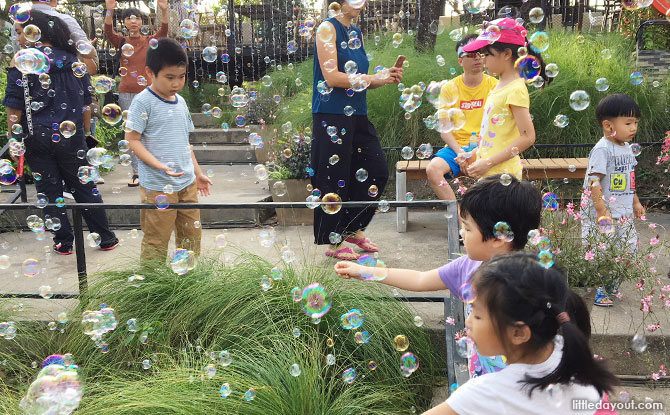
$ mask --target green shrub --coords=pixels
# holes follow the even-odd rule
[[[125,270],[107,272],[99,276],[89,290],[90,308],[104,302],[115,309],[119,327],[102,337],[111,349],[104,355],[83,332],[80,322],[81,310],[72,313],[63,333],[47,330],[44,324],[17,322],[18,334],[13,342],[5,341],[0,350],[0,361],[7,360],[0,368],[0,409],[7,414],[19,414],[18,403],[38,371],[30,367],[30,361],[40,361],[52,353],[72,353],[86,381],[86,391],[77,414],[195,414],[218,413],[273,414],[406,414],[411,406],[426,408],[436,371],[438,357],[444,352],[434,350],[425,332],[413,324],[413,315],[404,304],[382,293],[377,284],[342,280],[328,270],[311,267],[302,269],[286,266],[269,291],[262,291],[260,282],[263,275],[270,275],[271,264],[256,256],[244,253],[233,264],[202,257],[195,269],[183,276],[175,275],[165,264],[144,268],[144,281],[129,282],[128,278],[139,269],[131,263]],[[326,286],[332,300],[332,308],[317,325],[303,313],[299,304],[293,301],[291,291],[294,286],[303,287],[317,281]],[[362,329],[372,334],[369,344],[356,344],[353,332],[340,328],[340,316],[352,308],[359,308],[366,316]],[[400,352],[395,349],[393,338],[401,333],[410,340],[409,350],[420,359],[420,369],[407,378],[400,375]],[[342,372],[350,366],[357,370],[358,377],[351,386],[342,381]],[[229,367],[218,366],[216,360],[221,350],[229,350],[233,360]],[[220,399],[218,391],[224,381],[234,390],[229,399]],[[141,329],[136,333],[128,333],[126,322],[129,318],[136,318]],[[216,365],[216,375],[209,381],[202,369],[212,363]],[[244,402],[243,394],[252,387],[258,395],[253,402]],[[290,376],[289,369],[296,362],[303,372],[297,377]],[[337,361],[332,367],[326,363],[326,354],[333,354]],[[143,371],[141,361],[152,359],[152,369]],[[367,366],[370,361],[377,362],[377,370],[371,371]],[[148,333],[148,344],[142,344],[139,337]],[[301,330],[300,337],[293,335],[294,327]],[[335,340],[332,348],[326,344],[329,338]]]

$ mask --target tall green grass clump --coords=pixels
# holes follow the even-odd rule
[[[103,302],[115,309],[119,326],[102,338],[110,350],[105,354],[82,332],[80,309],[71,316],[63,333],[47,330],[44,324],[18,322],[19,330],[16,340],[0,342],[0,361],[7,360],[0,368],[0,413],[19,414],[18,403],[37,372],[30,364],[52,354],[72,353],[85,381],[84,397],[76,413],[101,415],[136,414],[310,414],[407,414],[412,406],[426,408],[437,371],[437,351],[433,350],[427,334],[413,324],[413,313],[402,303],[383,293],[377,284],[346,281],[323,269],[286,266],[268,291],[263,291],[260,283],[263,276],[270,276],[272,265],[260,257],[243,252],[233,264],[202,257],[195,269],[181,277],[162,264],[143,270],[144,281],[129,281],[134,269],[104,272],[88,291],[89,309]],[[299,303],[294,302],[291,291],[295,287],[303,288],[314,281],[323,284],[332,299],[332,308],[317,324],[303,312]],[[354,331],[340,327],[340,316],[354,307],[361,310],[366,319],[361,329],[370,332],[370,343],[360,344],[354,340]],[[409,350],[419,358],[420,368],[408,377],[401,376],[400,361],[403,352],[395,350],[394,337],[403,334],[409,339]],[[354,368],[359,375],[352,384],[344,383],[342,375],[347,368]],[[232,362],[227,367],[220,364],[219,353],[225,350],[231,354]],[[132,318],[137,319],[139,331],[130,333],[125,321]],[[219,390],[225,382],[233,392],[226,398],[219,397]],[[300,376],[289,373],[293,363],[300,367]],[[256,398],[248,402],[244,396],[252,388]],[[335,357],[334,366],[327,363],[329,353]],[[149,370],[142,367],[144,359],[151,363]],[[369,370],[370,361],[376,362],[376,370]]]

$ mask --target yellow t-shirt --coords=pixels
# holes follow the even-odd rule
[[[498,80],[491,76],[484,74],[482,82],[478,86],[473,88],[469,87],[464,83],[461,75],[451,80],[457,87],[459,92],[459,99],[452,107],[443,106],[439,109],[459,108],[463,111],[466,117],[466,122],[462,129],[451,131],[461,148],[469,145],[472,132],[478,133],[482,122],[484,105],[487,97],[497,84]],[[442,88],[440,102],[445,102],[445,88]]]
[[[529,95],[528,90],[523,79],[519,78],[499,89],[492,91],[487,98],[481,125],[480,136],[477,158],[489,158],[504,150],[515,140],[520,136],[516,122],[510,110],[510,105],[529,108]],[[493,166],[486,174],[486,176],[508,172],[507,173],[521,179],[522,169],[520,158],[518,155],[498,165]]]

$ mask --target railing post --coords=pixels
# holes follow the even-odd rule
[[[79,287],[79,297],[80,299],[86,295],[87,287],[88,286],[87,281],[86,260],[85,256],[84,243],[81,208],[72,208],[73,223],[73,227],[75,239],[75,251],[77,266],[77,271]]]
[[[21,194],[20,195],[22,204],[27,202],[27,195],[25,181],[25,174],[23,174],[19,179],[19,185]]]

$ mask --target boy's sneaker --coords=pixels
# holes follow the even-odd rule
[[[57,253],[61,255],[68,255],[72,254],[73,250],[72,246],[67,245],[63,245],[65,244],[59,242],[53,245],[53,250]]]
[[[606,288],[606,291],[609,296],[619,298],[621,295],[619,290],[618,289],[618,284],[611,284],[610,286]]]
[[[115,249],[119,242],[118,238],[114,238],[114,239],[107,242],[104,242],[99,245],[101,250],[103,251],[107,251]]]
[[[65,191],[64,189],[63,193],[63,197],[66,198],[73,200],[74,200],[73,194],[68,191]]]
[[[594,305],[602,307],[609,307],[613,306],[613,301],[602,287],[598,287],[596,293],[595,299],[594,301]]]

